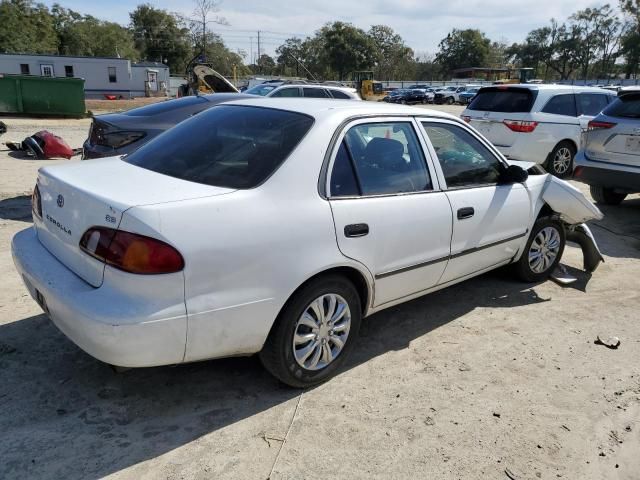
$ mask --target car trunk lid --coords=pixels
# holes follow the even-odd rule
[[[92,286],[99,287],[103,281],[104,264],[83,252],[79,246],[80,238],[89,228],[97,226],[117,228],[124,212],[134,206],[171,202],[229,193],[234,190],[193,183],[153,172],[124,162],[117,158],[108,158],[72,164],[42,168],[39,173],[38,187],[42,209],[42,218],[34,221],[40,242],[62,263]]]

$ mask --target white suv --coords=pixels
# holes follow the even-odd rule
[[[544,165],[549,172],[561,178],[571,174],[573,167],[573,161],[579,145],[582,130],[587,128],[588,122],[616,98],[614,93],[599,88],[579,87],[560,85],[539,85],[518,84],[494,86],[482,88],[462,114],[462,118],[473,126],[489,140],[509,159],[532,162]]]
[[[245,91],[244,93],[276,98],[281,97],[288,97],[286,98],[296,97],[328,99],[361,100],[355,88],[330,85],[314,84],[283,84],[279,85],[267,84],[261,84]]]

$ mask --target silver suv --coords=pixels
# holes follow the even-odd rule
[[[280,85],[266,84],[258,85],[242,93],[278,98],[276,97],[294,97],[317,98],[328,99],[361,100],[355,88],[346,87],[323,84],[299,84],[285,83]]]
[[[582,137],[580,150],[575,159],[574,179],[590,185],[591,196],[599,203],[614,205],[620,204],[628,194],[640,192],[640,88],[622,89],[618,94],[618,98],[593,119],[589,122],[587,130]]]

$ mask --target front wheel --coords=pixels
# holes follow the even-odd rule
[[[320,277],[312,281],[296,293],[286,304],[277,319],[260,354],[260,359],[267,370],[284,383],[293,387],[302,388],[316,385],[334,376],[349,354],[357,337],[361,321],[361,305],[358,293],[352,283],[342,276],[331,275]]]
[[[565,247],[566,241],[566,237],[563,224],[555,218],[545,217],[537,220],[534,225],[524,250],[518,262],[514,265],[516,273],[520,279],[526,282],[539,282],[547,279],[559,263]]]
[[[448,106],[449,105],[453,105],[454,103],[454,98],[452,97],[448,97],[446,102]]]
[[[596,202],[600,204],[613,205],[618,205],[626,198],[627,194],[615,192],[613,189],[599,186],[594,186],[590,186],[590,191],[591,195]]]
[[[576,152],[576,150],[572,143],[564,141],[555,146],[550,154],[547,163],[547,171],[557,177],[562,178],[566,178],[572,173],[573,167],[573,162]]]

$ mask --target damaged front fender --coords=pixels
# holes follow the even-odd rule
[[[542,190],[542,198],[551,208],[555,212],[560,215],[561,219],[569,225],[574,225],[581,224],[589,220],[601,220],[603,216],[602,212],[590,201],[585,196],[580,190],[567,182],[551,175],[548,175]]]

